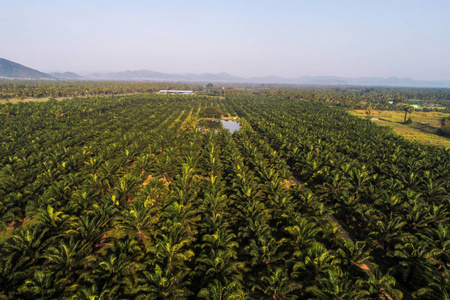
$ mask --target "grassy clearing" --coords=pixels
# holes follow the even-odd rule
[[[406,118],[411,117],[413,124],[403,124],[404,118],[404,112],[400,111],[390,111],[372,110],[372,118],[377,118],[376,123],[382,126],[388,126],[394,129],[396,133],[401,135],[410,140],[417,141],[421,143],[439,146],[443,146],[450,149],[450,139],[437,135],[436,132],[440,127],[439,122],[442,118],[450,116],[450,113],[436,112],[414,112]],[[366,117],[365,110],[354,110],[349,113],[365,118]]]
[[[0,104],[10,103],[15,104],[19,103],[20,102],[28,102],[32,101],[37,102],[45,102],[52,98],[58,100],[56,101],[60,101],[66,99],[79,98],[100,97],[121,96],[128,95],[141,94],[139,93],[122,93],[124,94],[106,95],[95,95],[77,96],[57,97],[49,97],[35,98],[31,97],[22,99],[18,98],[4,99],[0,99]]]
[[[43,97],[41,98],[29,98],[21,99],[17,98],[7,99],[0,99],[0,104],[4,104],[9,103],[16,104],[20,102],[28,102],[32,101],[37,102],[45,102],[54,97]],[[57,98],[53,98],[59,101],[63,100],[64,99],[69,99],[74,97],[59,97]]]

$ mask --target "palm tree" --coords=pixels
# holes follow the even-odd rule
[[[48,270],[54,271],[55,281],[64,287],[65,294],[76,290],[77,285],[75,282],[80,267],[84,262],[88,252],[83,251],[80,246],[81,242],[72,238],[67,242],[61,239],[57,246],[51,246],[44,252],[43,257],[48,260]]]
[[[334,269],[339,265],[339,261],[335,255],[334,255],[324,247],[324,245],[317,242],[314,242],[311,246],[305,250],[301,250],[294,252],[294,257],[295,257],[293,269],[295,277],[304,280],[311,280],[317,276],[321,276],[325,274],[330,270]]]
[[[373,175],[370,174],[370,171],[366,170],[366,169],[365,165],[361,168],[355,168],[351,170],[350,175],[350,182],[352,187],[354,191],[358,194],[358,192],[362,191],[367,187],[369,182],[374,179]]]
[[[195,272],[200,275],[199,282],[200,282],[199,286],[204,287],[209,283],[213,281],[217,281],[226,286],[233,284],[237,287],[240,286],[243,280],[242,272],[244,268],[244,264],[238,261],[238,253],[237,255],[238,244],[235,240],[236,236],[224,228],[217,230],[213,235],[205,235],[203,238],[203,244],[201,244],[201,251],[196,259],[196,264]]]
[[[75,300],[104,300],[111,299],[111,296],[116,295],[117,295],[117,290],[120,288],[117,286],[115,286],[110,289],[106,287],[101,287],[103,288],[99,289],[96,283],[89,285],[89,287],[85,287],[83,286],[79,288],[78,287],[76,294],[70,299]]]
[[[366,299],[381,299],[385,300],[398,299],[402,299],[403,295],[401,291],[393,288],[396,283],[395,278],[387,274],[383,275],[377,268],[370,276],[367,280],[363,279],[357,280],[356,285],[359,289],[367,291]]]
[[[255,238],[249,240],[249,244],[244,249],[249,255],[251,258],[249,262],[252,266],[256,266],[256,268],[264,268],[269,265],[274,264],[277,262],[284,261],[286,256],[287,256],[288,252],[282,250],[282,242],[280,241],[277,242],[275,238],[273,238],[269,232],[264,234],[257,234]]]
[[[233,282],[227,285],[224,285],[217,279],[209,283],[208,286],[200,290],[200,291],[197,295],[198,298],[212,300],[220,300],[224,299],[237,300],[241,300],[248,299],[249,295],[242,288],[237,282]]]
[[[398,259],[399,263],[390,268],[390,272],[395,275],[397,275],[401,278],[403,282],[415,286],[423,287],[423,284],[429,282],[435,276],[441,276],[434,267],[428,256],[427,246],[424,242],[416,243],[397,244],[392,256]]]
[[[402,228],[406,226],[407,222],[400,217],[393,217],[392,212],[390,217],[385,217],[381,220],[376,221],[377,231],[372,232],[369,236],[373,236],[380,244],[383,250],[384,255],[387,255],[390,251],[393,245],[402,241],[402,240],[409,235],[402,232]]]
[[[4,242],[1,248],[2,257],[1,261],[0,286],[3,286],[5,290],[17,284],[27,277],[35,268],[36,261],[41,260],[44,251],[51,241],[50,238],[49,229],[38,226],[34,226],[31,228],[21,228],[12,235],[12,237]]]
[[[55,276],[51,272],[40,270],[36,270],[33,277],[25,282],[22,286],[17,289],[18,296],[28,299],[45,299],[54,298],[64,292],[65,286],[59,282],[55,281]]]
[[[139,298],[143,299],[185,299],[193,293],[188,288],[190,283],[188,275],[185,270],[180,270],[176,272],[168,266],[164,268],[157,264],[155,264],[151,271],[147,270],[143,272],[145,283],[142,287],[142,291],[141,294],[146,295]]]
[[[440,129],[442,133],[446,134],[450,133],[450,117],[445,117],[441,119],[439,123],[440,123],[441,128]]]
[[[171,243],[178,243],[195,240],[195,236],[197,232],[197,224],[201,218],[197,211],[194,209],[192,204],[182,205],[175,201],[174,201],[163,210],[160,217],[160,222],[162,225],[161,229],[169,236]]]
[[[406,120],[407,114],[411,114],[413,113],[415,109],[414,107],[409,105],[405,105],[403,108],[404,112],[405,112],[404,119],[404,123],[405,123],[408,121]]]
[[[288,270],[285,268],[268,266],[268,273],[262,276],[255,285],[254,290],[256,291],[252,295],[254,297],[258,297],[258,299],[297,299],[299,292],[304,286],[299,282],[292,280],[289,276]]]
[[[36,217],[37,222],[45,227],[49,228],[53,230],[63,230],[71,227],[76,222],[76,218],[75,218],[63,213],[62,211],[56,211],[51,205],[47,205],[47,209],[41,209],[40,213]]]
[[[318,225],[305,218],[300,217],[295,220],[296,225],[284,228],[284,230],[288,232],[291,236],[291,240],[292,246],[294,250],[298,250],[306,248],[310,246],[314,242],[315,242],[318,235],[322,230]]]
[[[369,104],[366,108],[365,115],[366,113],[366,118],[369,119],[373,118],[372,117],[372,106],[370,105]]]
[[[135,283],[137,279],[136,276],[137,264],[124,252],[119,248],[117,249],[112,249],[107,255],[96,258],[92,265],[89,268],[93,270],[87,273],[85,279],[89,282],[97,284],[103,287],[102,290],[106,289],[110,290],[107,297],[112,298],[119,297],[130,289]]]
[[[431,281],[427,282],[427,286],[420,289],[413,293],[414,297],[418,297],[421,299],[428,299],[430,300],[435,299],[439,299],[450,300],[450,275],[448,269],[443,269],[442,276],[436,276],[431,279]]]
[[[336,250],[336,256],[341,259],[341,264],[345,266],[350,266],[352,271],[356,272],[360,271],[364,264],[370,271],[373,271],[373,267],[371,262],[372,258],[370,255],[370,250],[366,250],[366,244],[362,242],[358,242],[354,243],[349,240],[344,239],[342,242],[342,246]]]
[[[75,226],[77,226],[66,232],[70,236],[80,241],[80,250],[88,252],[93,251],[96,245],[99,244],[102,238],[109,228],[105,226],[108,221],[104,219],[101,215],[92,216],[88,215],[79,217]]]
[[[437,265],[439,269],[443,270],[450,262],[450,238],[449,240],[450,232],[450,224],[439,223],[436,228],[429,228],[418,235],[421,238],[427,242],[431,249],[429,250],[430,258],[433,262],[433,265]]]
[[[151,206],[145,206],[143,203],[135,202],[131,208],[124,210],[120,216],[115,220],[118,236],[119,237],[127,236],[128,238],[132,238],[137,239],[139,243],[143,244],[150,237],[156,235],[153,231],[152,226],[158,219],[153,213]]]
[[[342,300],[349,299],[366,299],[367,291],[360,289],[356,289],[353,283],[347,278],[343,278],[337,273],[330,270],[327,277],[320,277],[316,285],[309,286],[305,289],[307,293],[314,297],[308,299],[333,300],[342,299]]]

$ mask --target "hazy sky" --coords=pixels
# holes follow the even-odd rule
[[[289,1],[239,0],[208,1],[132,0],[123,1],[111,0],[0,0],[0,57],[8,59],[45,72],[60,71],[71,71],[81,73],[147,69],[155,71],[177,73],[227,72],[239,76],[257,76],[276,75],[286,77],[329,75],[353,77],[368,76],[394,76],[430,80],[450,79],[450,0],[331,0]]]

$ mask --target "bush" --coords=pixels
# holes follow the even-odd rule
[[[203,113],[203,117],[210,118],[221,118],[222,114],[223,114],[222,110],[219,109],[214,107],[208,107],[204,109]]]
[[[437,134],[441,136],[448,137],[450,137],[450,130],[446,130],[442,128],[440,128],[437,130]]]

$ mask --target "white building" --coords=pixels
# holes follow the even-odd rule
[[[194,93],[193,91],[185,90],[160,90],[159,93],[162,94],[171,94],[188,95],[193,95]]]

